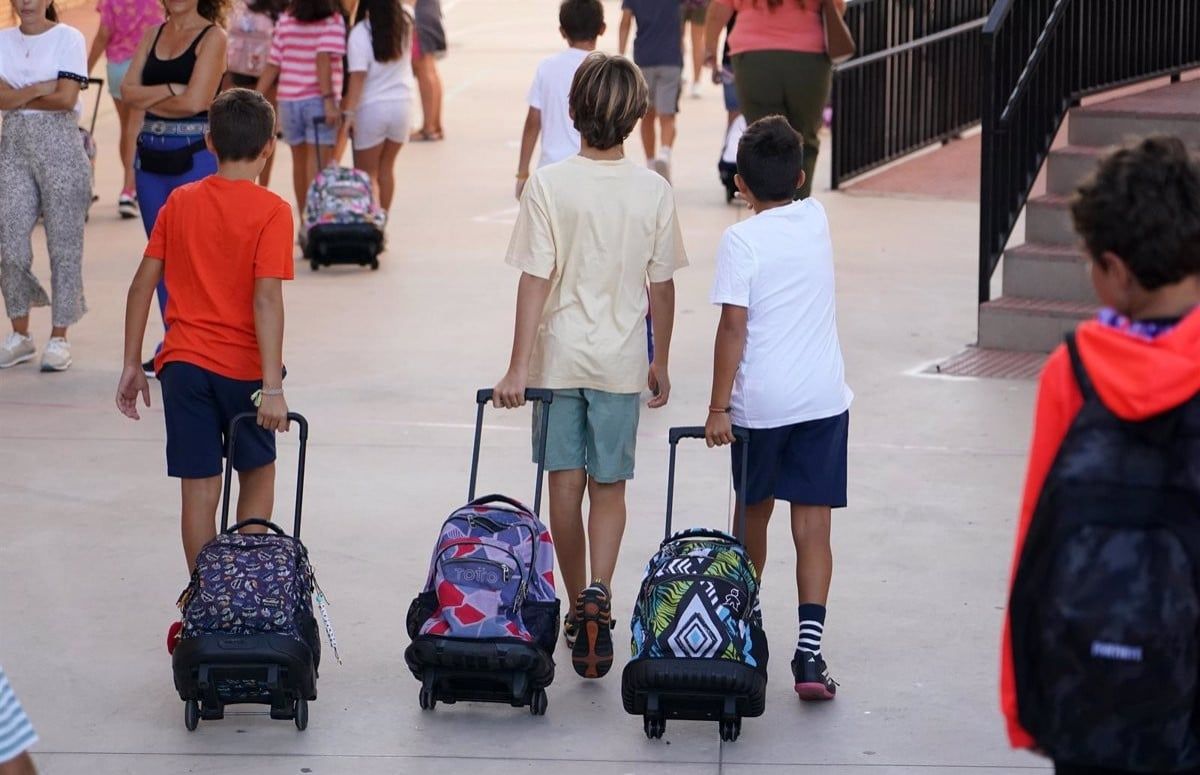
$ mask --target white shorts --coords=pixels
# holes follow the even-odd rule
[[[354,150],[364,150],[373,148],[388,140],[397,143],[404,143],[408,141],[411,123],[411,100],[386,100],[360,105],[356,112],[352,139]]]

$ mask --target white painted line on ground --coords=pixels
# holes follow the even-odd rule
[[[519,211],[519,206],[512,206],[503,209],[486,213],[473,217],[472,221],[478,223],[483,223],[498,224],[510,226],[514,225]]]
[[[941,358],[922,363],[908,370],[901,372],[903,376],[920,378],[925,379],[941,379],[968,382],[973,382],[980,381],[981,378],[977,377],[942,373],[928,373],[929,369],[946,360],[945,358]]]

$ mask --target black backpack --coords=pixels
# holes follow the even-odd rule
[[[1015,575],[1009,610],[1019,721],[1051,758],[1069,764],[1148,772],[1167,772],[1200,766],[1200,719],[1197,715],[1200,661],[1200,400],[1195,398],[1172,410],[1143,421],[1123,421],[1104,406],[1084,368],[1073,335],[1066,340],[1071,364],[1085,402],[1063,443],[1041,493]]]

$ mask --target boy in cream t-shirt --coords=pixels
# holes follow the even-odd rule
[[[687,263],[670,186],[663,178],[625,158],[623,143],[647,109],[647,87],[638,69],[628,59],[595,53],[588,56],[577,71],[570,94],[571,115],[581,135],[581,154],[539,169],[527,183],[506,261],[522,271],[518,292],[513,350],[508,372],[495,389],[495,404],[508,408],[522,406],[527,385],[553,389],[546,466],[550,474],[550,525],[567,592],[575,607],[567,616],[564,631],[577,673],[588,678],[602,678],[612,666],[610,586],[625,526],[625,481],[632,479],[641,390],[647,386],[656,394],[648,405],[653,409],[667,404],[671,387],[667,369],[674,313],[673,272]],[[648,366],[645,324],[647,279],[656,341],[654,360]],[[586,534],[581,510],[586,491],[591,509]]]

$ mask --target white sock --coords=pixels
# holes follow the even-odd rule
[[[658,159],[664,162],[670,162],[672,150],[671,146],[661,146],[658,156]]]

